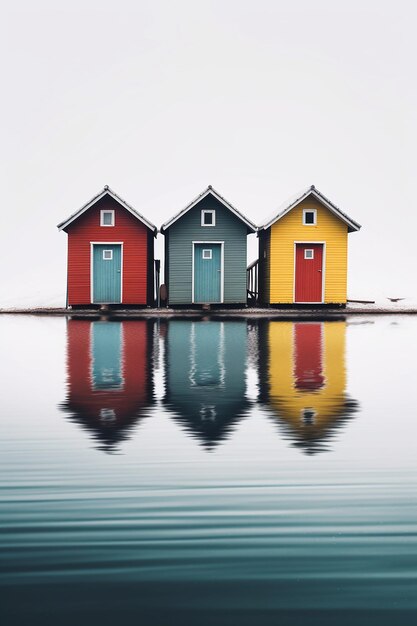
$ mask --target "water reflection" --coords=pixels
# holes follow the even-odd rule
[[[126,320],[122,321],[95,321],[71,319],[67,325],[67,398],[61,408],[70,414],[70,418],[90,432],[103,450],[114,451],[120,442],[131,436],[134,425],[161,401],[160,410],[183,427],[186,433],[199,441],[206,450],[211,450],[231,436],[242,417],[253,414],[257,407],[276,420],[284,437],[308,454],[329,449],[329,440],[353,414],[358,405],[346,394],[346,367],[345,358],[346,322],[342,320],[327,322],[303,322],[255,320],[224,321],[166,320],[162,322]],[[159,348],[165,356],[159,359]]]
[[[411,347],[417,336],[416,318],[398,318],[401,326],[391,333],[390,318],[376,317],[374,326],[345,325],[343,320],[321,324],[259,321],[159,322],[69,321],[57,317],[17,316],[11,320],[0,316],[3,371],[0,466],[0,551],[5,555],[0,572],[3,625],[54,626],[135,624],[197,626],[269,626],[278,624],[404,626],[417,624],[416,566],[417,558],[417,491],[415,403],[413,393],[417,369]],[[348,391],[366,407],[351,420]],[[309,456],[307,451],[328,446],[332,453]],[[67,390],[62,388],[63,361],[67,362]],[[203,429],[224,426],[223,438]],[[96,445],[124,453],[112,456],[96,449]],[[55,407],[66,398],[65,418]],[[66,331],[68,356],[63,354],[63,335]],[[214,441],[211,453],[200,442]]]
[[[203,321],[174,320],[169,323],[167,337],[165,356],[166,370],[166,387],[165,404],[190,434],[201,442],[206,449],[212,449],[215,445],[229,436],[236,424],[247,411],[250,404],[246,397],[247,321]]]
[[[349,398],[346,392],[346,364],[345,360],[346,322],[342,320],[329,322],[270,322],[262,326],[260,343],[261,395],[264,404],[271,410],[281,427],[285,437],[308,454],[329,450],[329,438],[351,418],[358,406],[357,402]]]
[[[108,451],[114,451],[119,443],[127,438],[134,425],[146,414],[146,410],[152,403],[151,351],[153,334],[152,328],[147,321],[93,321],[72,319],[67,322],[67,398],[60,408],[69,413],[71,419],[89,431],[98,442],[101,449]]]

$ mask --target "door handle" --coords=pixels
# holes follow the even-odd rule
[[[316,270],[319,272],[322,272],[322,270],[320,269]]]

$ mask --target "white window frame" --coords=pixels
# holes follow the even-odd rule
[[[305,249],[304,252],[304,259],[307,260],[314,260],[314,249]],[[311,253],[311,256],[307,256],[307,252]]]
[[[201,226],[204,227],[214,227],[216,224],[216,211],[214,210],[202,210],[201,213]],[[204,218],[205,214],[211,214],[212,216],[212,223],[210,224],[205,224],[204,222]]]
[[[308,209],[303,209],[303,225],[308,226],[316,226],[317,224],[317,209],[310,209],[306,208]],[[314,219],[313,223],[306,223],[306,213],[313,213],[314,217]]]
[[[111,210],[103,209],[104,210],[100,210],[100,226],[103,227],[114,227],[115,223],[115,210]],[[104,214],[109,212],[112,216],[112,223],[110,224],[105,224],[104,221]]]
[[[205,260],[211,260],[212,258],[212,249],[202,249],[202,259]],[[208,256],[206,256],[206,253],[208,253]]]
[[[102,257],[104,261],[109,261],[113,260],[113,250],[108,250],[104,249],[103,252],[103,257]],[[110,253],[110,256],[106,256],[105,257],[106,253]]]

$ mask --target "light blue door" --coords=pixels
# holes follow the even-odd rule
[[[94,244],[93,255],[93,303],[121,303],[121,244]]]
[[[222,278],[221,257],[221,244],[205,243],[194,245],[194,303],[217,303],[221,301],[221,282]]]

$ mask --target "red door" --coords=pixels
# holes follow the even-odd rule
[[[322,285],[323,283],[323,244],[302,243],[304,244],[296,244],[295,292],[295,302],[304,303],[319,303],[323,301]]]

